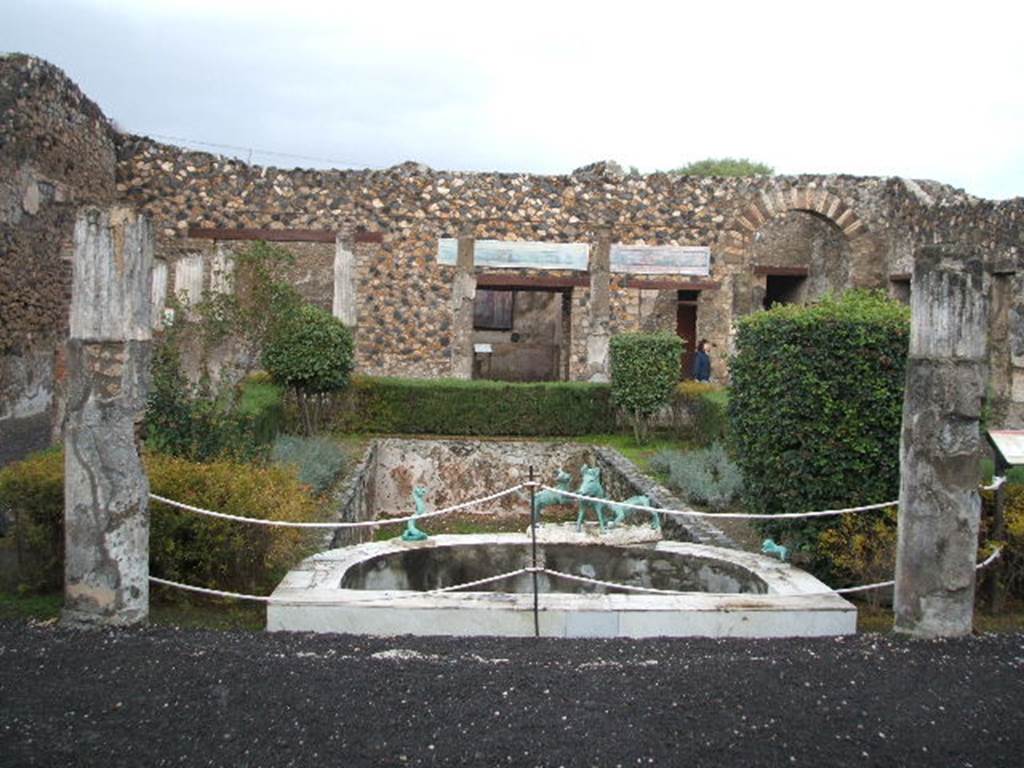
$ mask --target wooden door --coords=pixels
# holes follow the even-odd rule
[[[696,300],[689,300],[680,298],[677,303],[677,335],[684,339],[685,344],[681,364],[681,379],[687,379],[692,378],[693,360],[697,342],[696,334],[697,304]]]

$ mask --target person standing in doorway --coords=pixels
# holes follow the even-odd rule
[[[693,368],[693,376],[695,380],[706,382],[710,380],[711,376],[711,361],[709,353],[709,343],[707,339],[701,339],[698,343],[694,357]]]

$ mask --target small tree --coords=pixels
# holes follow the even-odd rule
[[[650,417],[669,402],[673,390],[679,379],[683,340],[676,335],[668,332],[653,333],[629,333],[612,337],[610,344],[612,391],[613,403],[627,414],[632,424],[636,441],[640,444],[646,440],[649,430]]]
[[[310,436],[319,426],[324,394],[346,387],[353,365],[353,341],[351,333],[339,320],[321,308],[307,304],[278,327],[264,349],[263,364],[275,381],[289,388],[295,395],[300,407],[305,431]]]
[[[774,169],[770,166],[744,158],[710,158],[690,163],[677,169],[673,169],[670,173],[686,175],[732,177],[763,175],[774,175]]]

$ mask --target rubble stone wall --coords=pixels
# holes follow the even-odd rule
[[[49,444],[54,426],[59,422],[59,392],[65,366],[61,354],[67,331],[75,214],[80,204],[110,202],[116,197],[114,131],[106,117],[59,69],[35,57],[16,55],[0,56],[0,447],[0,463]]]
[[[173,290],[177,261],[200,258],[208,282],[219,251],[242,245],[189,237],[190,228],[304,229],[338,233],[338,247],[352,254],[357,369],[366,374],[423,377],[449,376],[463,369],[456,357],[455,267],[437,263],[438,239],[470,234],[475,238],[589,243],[592,257],[602,231],[615,243],[710,247],[711,273],[698,281],[697,335],[714,342],[714,376],[724,379],[736,318],[761,307],[767,282],[762,266],[807,266],[807,295],[859,285],[894,290],[891,275],[910,273],[915,249],[934,242],[961,242],[1014,265],[1006,338],[992,353],[1006,370],[1000,395],[1017,419],[1024,419],[1024,308],[1019,288],[1024,200],[985,202],[941,183],[840,175],[727,178],[624,174],[613,164],[597,163],[565,175],[447,172],[407,163],[385,170],[284,170],[164,145],[143,137],[116,134],[102,114],[59,69],[36,59],[15,56],[0,59],[0,227],[3,233],[0,273],[0,344],[6,356],[58,345],[39,336],[65,334],[72,209],[84,202],[117,202],[134,206],[154,222],[157,268]],[[609,331],[675,329],[678,285],[640,291],[635,276],[611,273]],[[587,272],[499,270],[510,277],[573,278],[561,366],[574,379],[586,378],[592,294]],[[328,243],[287,244],[297,254],[296,281],[307,298],[330,308],[333,294],[333,247]],[[0,385],[0,419],[25,388],[8,377]]]

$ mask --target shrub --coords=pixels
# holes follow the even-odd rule
[[[744,485],[742,475],[736,464],[732,462],[724,448],[718,443],[708,448],[686,453],[673,450],[662,450],[651,459],[651,467],[657,472],[667,474],[669,486],[689,502],[708,506],[720,511],[735,501]]]
[[[323,393],[341,389],[346,385],[353,366],[353,341],[351,332],[339,320],[323,309],[307,304],[280,326],[270,338],[263,352],[264,365],[275,381],[286,386],[294,392],[299,402],[307,434],[312,434],[319,425]]]
[[[691,440],[701,446],[709,446],[717,442],[725,442],[728,437],[728,390],[716,384],[687,380],[676,385],[673,401],[674,422],[677,434],[681,438]]]
[[[732,384],[729,397],[731,439],[745,479],[745,498],[749,511],[760,513],[798,512],[871,503],[896,498],[899,480],[899,443],[909,326],[909,309],[876,293],[852,292],[838,299],[830,297],[808,307],[785,305],[740,320],[736,355],[731,362]],[[813,548],[821,531],[836,525],[836,520],[821,518],[789,523],[770,521],[759,526],[765,534],[784,539],[792,548]]]
[[[483,380],[413,379],[354,377],[346,390],[335,397],[331,405],[330,427],[339,431],[381,432],[411,434],[507,436],[578,435],[606,432],[614,427],[614,413],[610,405],[609,385],[578,382],[510,383]]]
[[[843,515],[835,526],[822,532],[817,543],[816,553],[819,558],[824,560],[829,572],[829,583],[834,587],[854,586],[894,579],[897,545],[897,506],[882,510],[859,514]],[[881,596],[886,594],[879,590],[869,590],[864,594],[870,603],[877,605]]]
[[[673,389],[678,381],[683,342],[677,335],[667,332],[653,333],[631,333],[614,336],[610,343],[611,374],[613,403],[628,415],[632,423],[637,443],[645,441],[649,428],[650,417],[669,402]]]
[[[1008,482],[1004,490],[1004,530],[1003,541],[989,543],[1004,546],[1000,558],[1001,564],[997,568],[1001,581],[1008,592],[1017,597],[1024,597],[1024,478],[1010,480],[1008,472]],[[995,494],[991,491],[986,491],[982,494],[987,506],[991,509]],[[987,534],[992,521],[991,517],[982,517],[983,529]]]
[[[150,550],[151,568],[154,575],[195,585],[228,590],[267,594],[273,589],[288,568],[295,565],[310,549],[317,535],[298,529],[269,527],[205,517],[152,501]],[[239,516],[292,521],[310,521],[319,517],[320,507],[298,480],[294,469],[273,466],[263,467],[223,460],[200,464],[174,457],[151,455],[145,458],[153,492],[185,503]]]
[[[151,505],[150,564],[152,575],[210,588],[267,593],[276,585],[285,570],[299,561],[309,548],[311,535],[299,530],[267,527],[204,517],[153,501]],[[203,464],[161,454],[149,454],[144,457],[152,492],[187,503],[235,515],[297,521],[316,519],[320,507],[299,482],[293,470],[276,467],[265,468],[224,460]],[[63,452],[58,449],[34,455],[0,470],[0,499],[15,511],[21,582],[34,589],[58,589],[63,582]]]
[[[336,442],[324,437],[304,437],[281,435],[274,442],[271,452],[271,457],[274,463],[296,467],[299,481],[309,486],[317,493],[322,493],[330,487],[343,469],[344,463],[344,454]]]
[[[259,453],[251,416],[235,410],[231,390],[225,390],[220,397],[212,397],[192,386],[182,371],[180,356],[175,338],[171,333],[155,348],[151,365],[152,383],[148,397],[145,418],[146,443],[152,450],[198,461],[205,461],[220,456],[231,456],[241,460],[252,458]]]
[[[0,507],[11,510],[14,522],[13,531],[15,536],[21,583],[28,589],[40,591],[59,589],[63,582],[64,527],[63,452],[59,449],[52,449],[29,456],[23,460],[0,469]]]
[[[692,162],[669,173],[677,174],[728,177],[763,175],[770,176],[774,174],[774,169],[766,164],[752,161],[745,158],[726,158],[709,158],[704,160]]]
[[[284,392],[283,388],[269,380],[269,375],[266,379],[251,376],[243,382],[237,408],[239,414],[249,420],[253,436],[257,443],[264,444],[271,443],[283,428],[285,415],[283,399]]]

